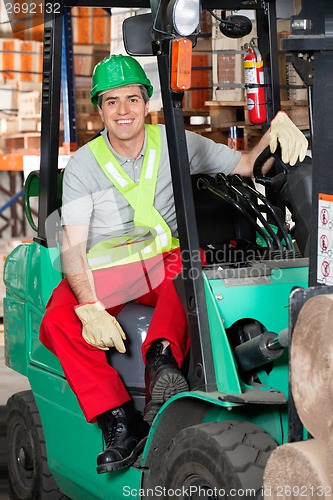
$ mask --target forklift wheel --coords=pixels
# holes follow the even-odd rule
[[[263,473],[268,459],[271,453],[277,446],[275,442],[263,429],[251,423],[242,421],[222,421],[196,425],[182,430],[175,436],[170,445],[162,467],[162,484],[166,486],[166,490],[170,492],[177,490],[182,492],[180,498],[220,500],[228,497],[259,499],[263,498]]]
[[[38,410],[31,390],[14,394],[7,402],[7,431],[8,453],[8,466],[10,498],[16,500],[40,500],[52,499],[56,500],[60,499],[64,500],[67,498],[59,489],[47,465],[47,461],[45,441],[41,422]]]

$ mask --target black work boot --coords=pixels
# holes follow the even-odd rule
[[[132,401],[130,401],[118,407],[110,410],[97,417],[99,426],[102,430],[103,438],[105,442],[106,449],[99,454],[97,458],[97,471],[99,474],[120,469],[133,464],[144,447],[147,435],[149,431],[149,425],[144,421],[140,412],[136,410]]]
[[[188,384],[184,376],[179,369],[176,361],[172,354],[170,346],[164,348],[162,342],[156,341],[149,349],[146,356],[145,378],[146,396],[146,405],[144,411],[144,419],[151,424],[156,414],[159,410],[163,403],[171,397],[177,394],[188,390]]]

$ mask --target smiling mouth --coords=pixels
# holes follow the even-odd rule
[[[133,120],[129,119],[125,119],[127,120],[117,120],[116,123],[121,125],[125,125],[133,123]]]

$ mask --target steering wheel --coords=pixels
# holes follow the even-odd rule
[[[268,146],[259,154],[254,163],[253,172],[256,182],[265,186],[269,186],[276,192],[281,190],[286,181],[286,174],[290,172],[293,167],[283,162],[281,156],[281,148],[279,144],[276,150],[273,154],[270,150],[270,147]],[[262,167],[270,157],[274,157],[278,164],[282,167],[283,171],[275,175],[276,176],[269,177],[262,173]]]
[[[281,149],[279,145],[275,153],[272,154],[268,145],[256,159],[253,170],[255,181],[260,184],[271,187],[275,192],[279,192],[280,201],[290,210],[295,225],[294,232],[294,237],[303,256],[308,257],[309,253],[310,237],[310,225],[312,213],[312,159],[306,156],[302,163],[297,163],[292,167],[284,163],[281,158]],[[283,171],[270,178],[262,173],[262,168],[265,162],[273,156],[281,166]]]

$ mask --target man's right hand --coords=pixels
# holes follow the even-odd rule
[[[82,335],[85,341],[89,344],[102,350],[107,350],[111,347],[115,347],[119,353],[127,352],[123,340],[125,340],[126,336],[116,318],[109,314],[105,309],[101,303],[97,301],[97,302],[81,304],[75,307],[75,312],[81,321],[83,326]]]
[[[283,162],[291,165],[291,166],[295,165],[298,160],[301,162],[304,160],[308,146],[308,142],[303,133],[295,125],[284,111],[279,111],[271,122],[270,133],[270,149],[272,153],[274,153],[279,142],[281,146],[282,160]]]

